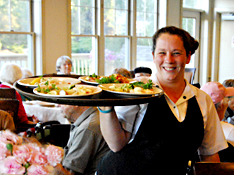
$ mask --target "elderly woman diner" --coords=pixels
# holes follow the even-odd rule
[[[0,88],[14,88],[13,85],[16,81],[22,78],[22,72],[21,68],[17,65],[13,63],[5,63],[2,68],[0,74],[0,79],[1,81]],[[19,93],[16,90],[16,97],[19,102],[18,115],[19,123],[33,124],[37,123],[35,122],[29,121],[28,118],[27,113],[26,115],[25,109],[23,105],[22,99]]]
[[[65,75],[73,74],[72,71],[72,61],[70,57],[65,55],[60,57],[59,57],[56,62],[56,68],[57,74],[67,74]]]

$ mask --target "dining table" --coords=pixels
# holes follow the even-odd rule
[[[60,105],[53,103],[42,101],[37,100],[33,100],[31,101],[24,101],[23,104],[26,112],[28,116],[32,116],[34,115],[40,122],[55,121],[57,121],[61,123],[59,124],[70,124],[70,122],[66,119],[64,114],[62,113]]]
[[[14,86],[17,91],[22,95],[32,100],[36,100],[49,102],[59,104],[75,105],[86,106],[122,106],[140,104],[148,103],[162,96],[164,92],[160,89],[159,93],[148,95],[140,94],[142,95],[136,95],[117,93],[112,93],[104,90],[99,93],[93,95],[83,96],[66,97],[62,96],[62,97],[58,96],[54,97],[50,96],[45,96],[36,94],[33,92],[33,88],[29,87],[26,85],[22,85],[17,82],[15,82],[13,86]],[[77,79],[84,75],[67,75],[49,74],[45,74],[43,75],[35,76],[30,78],[43,77],[66,77],[73,78]],[[80,82],[81,85],[88,85],[88,83],[86,82]],[[93,86],[99,86],[96,84],[90,84]]]

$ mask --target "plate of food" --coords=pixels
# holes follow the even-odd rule
[[[86,83],[93,84],[99,84],[116,83],[129,83],[135,81],[135,80],[127,78],[119,74],[112,74],[108,76],[99,76],[95,74],[91,74],[93,75],[79,77],[80,80]]]
[[[96,85],[100,84],[97,82],[100,78],[104,77],[103,76],[99,76],[94,73],[94,74],[87,76],[83,76],[79,77],[79,81],[80,80],[85,83]]]
[[[143,96],[153,95],[160,94],[163,92],[161,89],[154,86],[153,85],[152,81],[151,80],[147,83],[140,82],[126,83],[120,83],[118,84],[114,83],[102,84],[98,85],[102,90],[107,91],[113,93],[125,95]]]
[[[36,87],[39,85],[50,84],[71,84],[69,85],[78,84],[82,82],[80,80],[76,78],[66,77],[36,77],[34,78],[27,78],[18,80],[17,83],[24,86],[27,86],[35,88]]]
[[[100,88],[95,86],[89,85],[73,85],[63,84],[57,85],[53,84],[51,85],[41,85],[43,86],[38,85],[38,87],[33,89],[33,92],[38,95],[52,97],[80,97],[94,95],[99,93],[103,90]]]

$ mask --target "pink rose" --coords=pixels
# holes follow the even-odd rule
[[[19,136],[8,130],[5,130],[4,132],[3,130],[0,136],[0,140],[6,143],[10,143],[14,145],[18,145],[22,144],[23,140],[22,137]]]
[[[64,150],[60,147],[58,147],[53,145],[49,145],[46,147],[45,154],[47,157],[48,163],[53,166],[55,166],[62,161],[64,154]]]
[[[0,168],[0,172],[2,173],[13,174],[17,174],[21,175],[21,174],[23,175],[25,171],[25,167],[22,166],[21,163],[19,163],[16,157],[12,156],[9,156],[1,162]]]
[[[7,143],[1,142],[0,143],[0,160],[2,160],[8,156],[12,155],[11,154],[11,152],[7,149],[6,144]]]
[[[37,145],[38,144],[29,143],[25,145],[30,151],[31,157],[32,158],[28,161],[31,161],[28,163],[33,164],[47,164],[47,158],[44,154],[44,149]]]
[[[34,164],[38,164],[43,165],[47,164],[47,159],[46,155],[45,155],[42,153],[38,151],[33,151],[32,156],[31,162],[30,163]]]
[[[32,154],[31,150],[30,149],[27,145],[14,145],[13,150],[13,155],[19,159],[17,160],[20,160],[22,164],[25,164],[31,160]]]
[[[40,152],[44,154],[44,148],[40,146],[42,145],[40,145],[32,143],[28,143],[26,144],[30,149],[31,151],[36,152]]]
[[[37,164],[32,164],[27,170],[28,175],[48,175],[49,173],[49,172],[45,166]]]

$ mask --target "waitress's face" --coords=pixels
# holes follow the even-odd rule
[[[60,72],[66,74],[70,74],[70,73],[72,70],[72,64],[71,66],[70,62],[66,61],[61,64]]]
[[[162,81],[162,80],[171,82],[175,82],[179,80],[184,79],[184,71],[185,65],[189,63],[190,61],[190,53],[188,57],[186,55],[186,51],[184,47],[182,39],[178,36],[177,35],[173,35],[166,33],[162,33],[158,38],[156,44],[155,52],[151,54],[153,54],[153,60],[156,66],[157,70],[157,78]]]

